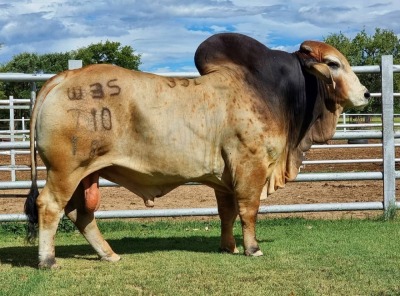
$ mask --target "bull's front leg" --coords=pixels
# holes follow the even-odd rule
[[[255,230],[260,201],[260,196],[266,180],[266,171],[261,167],[253,167],[250,165],[246,167],[237,168],[240,175],[236,176],[235,194],[237,199],[239,216],[241,221],[242,227],[244,246],[244,253],[248,256],[262,256],[263,254],[259,247],[256,237],[256,230]]]
[[[69,219],[73,222],[89,243],[97,253],[101,260],[115,262],[120,260],[120,256],[115,253],[103,237],[97,225],[94,215],[94,210],[88,210],[92,208],[87,206],[87,187],[85,183],[83,185],[79,185],[65,209],[65,213]],[[98,187],[92,187],[91,195],[99,195],[99,192],[92,192],[98,190]]]
[[[259,206],[259,197],[257,202],[256,200],[250,201],[239,202],[239,215],[241,220],[243,236],[244,244],[244,252],[246,256],[262,256],[263,254],[258,244],[256,237],[256,232],[255,228]]]
[[[227,193],[215,190],[216,197],[218,206],[218,211],[221,222],[221,232],[220,251],[235,254],[239,253],[238,248],[237,250],[235,239],[233,235],[233,225],[236,219],[237,215],[237,210],[236,201],[233,193]]]

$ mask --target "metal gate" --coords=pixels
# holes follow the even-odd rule
[[[259,213],[281,213],[304,212],[370,210],[383,210],[386,216],[391,209],[400,208],[400,204],[396,199],[395,191],[396,185],[396,179],[400,178],[400,171],[395,171],[395,139],[400,137],[400,132],[395,132],[394,126],[394,111],[393,106],[394,96],[400,96],[400,94],[393,91],[393,72],[400,72],[400,65],[393,65],[393,56],[383,56],[381,66],[362,66],[352,67],[355,73],[381,73],[382,79],[382,93],[370,94],[373,96],[382,98],[382,130],[366,131],[359,132],[344,130],[336,132],[334,139],[381,139],[383,144],[371,144],[374,145],[383,146],[383,153],[382,157],[383,167],[383,172],[326,173],[317,173],[299,174],[295,182],[358,180],[382,180],[384,189],[382,202],[318,203],[314,204],[276,205],[260,207]],[[186,209],[132,210],[110,211],[99,211],[94,214],[98,218],[127,218],[150,217],[198,216],[218,215],[217,208],[188,208]],[[0,74],[0,81],[32,81],[32,93],[31,102],[35,101],[36,91],[35,82],[48,80],[52,75],[6,74]],[[20,149],[29,149],[29,143],[14,140],[9,142],[0,142],[0,152],[5,150],[14,151]],[[0,182],[0,189],[30,189],[31,181],[16,181],[15,179],[7,182]],[[0,221],[22,221],[27,219],[24,214],[0,214]],[[196,77],[197,73],[166,73],[165,76],[175,76]],[[102,179],[99,186],[116,186],[118,185]],[[45,180],[38,180],[38,187],[44,187]]]

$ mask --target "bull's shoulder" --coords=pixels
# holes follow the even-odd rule
[[[288,92],[292,94],[298,92],[303,75],[299,61],[297,57],[290,53],[278,50],[272,50],[253,38],[241,34],[231,33],[224,33],[214,35],[204,41],[197,49],[195,55],[195,64],[200,74],[204,75],[213,72],[229,69],[235,73],[236,78],[245,77],[245,81],[248,86],[260,94],[260,98],[267,98],[271,94],[277,97],[287,96]]]
[[[269,49],[259,42],[245,35],[233,33],[220,33],[222,34],[217,34],[210,37],[200,44],[195,54],[195,65],[201,74],[205,74],[210,71],[211,66],[217,67],[229,64],[240,65],[247,67],[255,64],[257,57],[260,53],[265,54]]]

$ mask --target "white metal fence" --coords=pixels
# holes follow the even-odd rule
[[[400,171],[395,171],[395,162],[400,160],[395,158],[395,138],[400,138],[400,132],[396,131],[399,125],[394,123],[393,101],[394,97],[400,97],[400,93],[393,93],[393,72],[400,72],[400,65],[393,65],[393,56],[383,56],[381,66],[370,66],[352,67],[356,73],[380,73],[382,77],[382,93],[371,94],[375,97],[381,97],[382,101],[382,123],[374,123],[354,124],[348,122],[349,114],[343,116],[343,124],[339,124],[334,139],[382,139],[382,144],[313,145],[313,148],[328,148],[383,147],[382,158],[374,159],[332,160],[304,161],[304,165],[321,164],[326,164],[373,162],[379,162],[383,164],[383,172],[316,173],[299,174],[295,181],[299,182],[356,180],[382,180],[384,189],[382,201],[370,202],[327,203],[309,204],[261,206],[259,213],[311,212],[322,211],[382,210],[387,214],[391,208],[400,208],[400,203],[396,201],[395,188],[395,182],[400,176]],[[15,181],[15,170],[29,170],[28,166],[16,166],[12,159],[16,153],[29,153],[29,141],[24,142],[27,130],[15,131],[10,127],[8,136],[10,141],[0,142],[0,153],[10,154],[11,162],[8,166],[0,165],[0,170],[8,170],[12,173],[10,181],[0,182],[0,189],[30,189],[31,181]],[[96,218],[124,218],[147,217],[196,216],[217,215],[217,208],[197,208],[193,209],[180,209],[101,211],[95,213]],[[49,74],[41,75],[17,74],[0,74],[0,81],[29,81],[32,85],[31,99],[27,100],[32,104],[36,96],[35,81],[45,81],[54,75]],[[0,214],[0,221],[18,221],[27,219],[24,214]],[[10,98],[8,107],[10,111],[10,122],[21,119],[15,119],[11,112],[17,108],[16,103],[27,103],[27,101],[21,102]],[[198,73],[166,73],[167,76],[175,76],[196,77]],[[100,180],[100,186],[118,186],[105,180]],[[44,187],[45,180],[38,180],[38,187]],[[28,119],[23,119],[25,125]],[[0,138],[4,135],[0,132]]]

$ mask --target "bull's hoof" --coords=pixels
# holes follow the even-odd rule
[[[250,249],[245,251],[245,255],[248,256],[256,257],[263,256],[263,255],[262,251],[258,248],[253,248],[255,249]]]
[[[235,247],[233,249],[226,247],[220,247],[219,250],[220,253],[238,254],[239,254],[239,250]]]
[[[113,255],[101,257],[102,262],[103,261],[112,262],[116,262],[120,260],[121,258],[120,256],[115,253],[111,254]]]
[[[56,262],[55,259],[46,259],[48,260],[44,260],[40,262],[39,261],[38,267],[39,269],[44,270],[57,270],[61,268]]]
[[[251,256],[256,257],[263,256],[263,252],[260,250],[258,250],[258,251],[252,254],[251,255]]]
[[[152,200],[148,200],[150,199],[144,201],[146,207],[150,207],[150,208],[154,207],[154,201]]]

